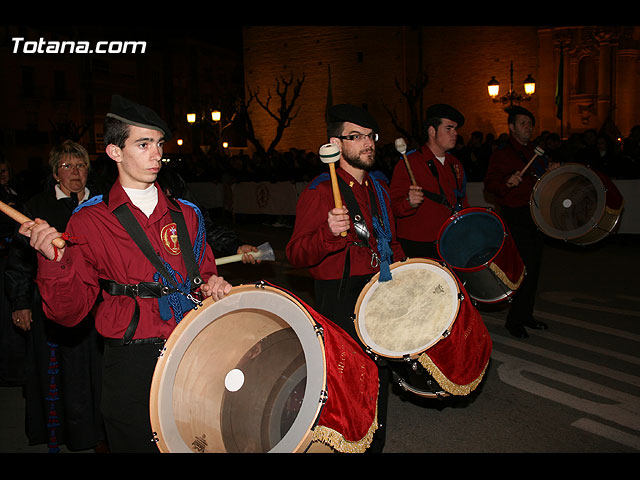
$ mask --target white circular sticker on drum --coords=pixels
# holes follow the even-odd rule
[[[571,199],[567,198],[565,199],[564,199],[562,203],[563,207],[567,208],[571,207],[572,203]]]
[[[238,391],[243,386],[244,382],[244,375],[242,371],[238,369],[233,369],[226,374],[225,381],[225,386],[228,391],[233,392]]]

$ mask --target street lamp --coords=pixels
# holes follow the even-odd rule
[[[520,94],[514,91],[513,86],[513,63],[511,60],[510,67],[510,87],[508,92],[504,95],[500,97],[499,94],[499,83],[493,75],[487,85],[489,95],[494,103],[501,103],[504,105],[512,106],[514,103],[518,104],[523,101],[529,101],[535,92],[535,81],[530,74],[527,77],[524,81],[524,94]]]

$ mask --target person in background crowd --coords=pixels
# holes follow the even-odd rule
[[[73,328],[66,328],[51,321],[43,311],[40,291],[35,282],[37,266],[36,254],[23,235],[16,235],[11,247],[5,273],[8,297],[11,304],[13,321],[16,327],[26,332],[27,343],[24,394],[26,402],[26,433],[31,445],[47,443],[51,451],[59,451],[59,445],[65,445],[73,451],[95,448],[102,452],[107,448],[100,410],[100,374],[102,363],[102,345],[95,328],[91,311]],[[23,211],[27,217],[44,219],[60,231],[64,231],[74,209],[89,198],[90,192],[86,186],[90,160],[85,148],[71,140],[51,149],[50,160],[53,181],[46,190],[27,201]]]
[[[531,217],[529,202],[533,188],[539,176],[549,169],[557,168],[558,164],[549,162],[547,158],[538,156],[526,172],[519,173],[534,155],[534,147],[531,141],[532,132],[535,121],[533,114],[523,107],[516,106],[507,109],[508,117],[507,122],[510,133],[509,142],[494,152],[491,157],[484,183],[485,189],[494,196],[498,204],[498,212],[507,225],[526,268],[526,275],[510,306],[505,325],[510,334],[521,339],[527,338],[528,334],[525,327],[540,330],[549,328],[545,323],[534,318],[533,312],[544,245],[542,234]]]

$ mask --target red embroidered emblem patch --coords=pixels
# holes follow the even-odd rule
[[[161,239],[164,246],[169,253],[174,255],[178,255],[181,253],[180,246],[178,241],[177,228],[175,223],[171,223],[164,226],[161,231]]]

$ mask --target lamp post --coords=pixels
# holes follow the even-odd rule
[[[494,103],[501,103],[506,106],[512,106],[521,102],[530,100],[535,92],[535,81],[529,73],[528,77],[524,80],[524,94],[520,94],[514,91],[513,86],[513,61],[510,62],[510,85],[509,90],[504,96],[499,96],[499,83],[493,75],[487,85],[489,95]]]

